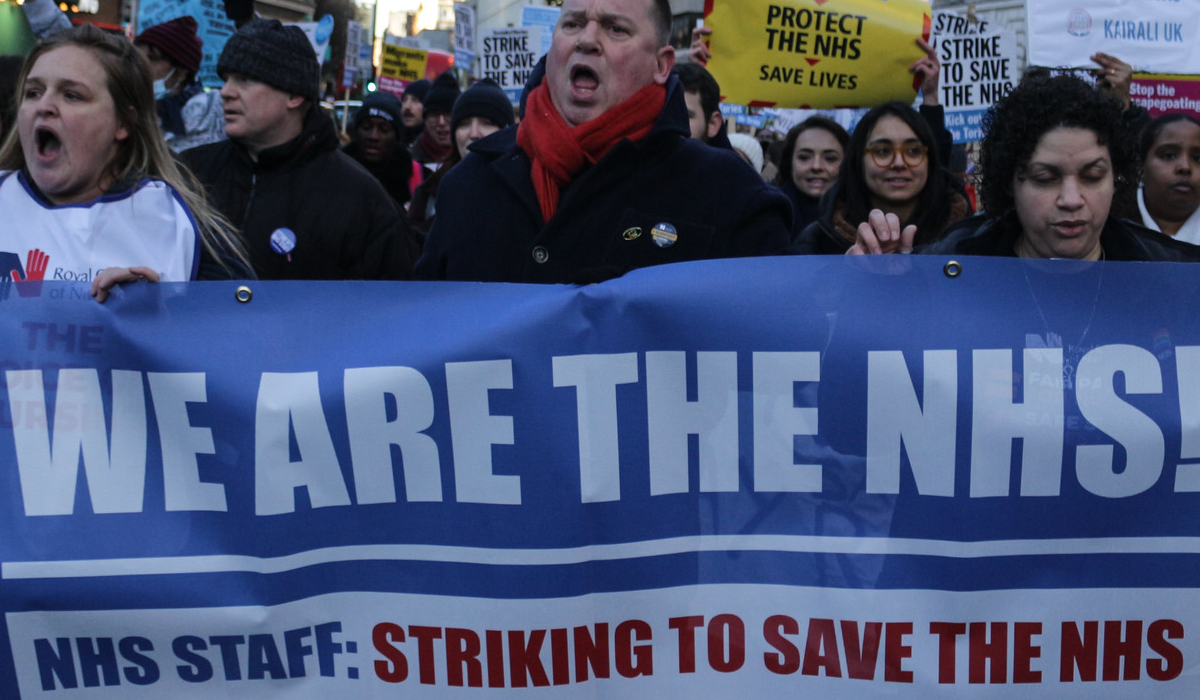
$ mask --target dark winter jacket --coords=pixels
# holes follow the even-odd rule
[[[261,279],[404,279],[410,276],[417,241],[403,220],[401,211],[384,189],[362,166],[340,151],[335,128],[330,117],[314,104],[306,115],[302,133],[292,141],[260,152],[256,163],[243,146],[230,139],[186,151],[180,156],[205,186],[210,200],[241,232],[255,270]],[[294,248],[280,252],[272,248],[272,234],[286,228],[294,234]]]
[[[682,85],[673,75],[668,82],[666,105],[648,136],[635,143],[624,139],[562,189],[556,213],[549,222],[544,221],[532,181],[530,158],[516,144],[517,128],[504,129],[472,144],[466,158],[447,173],[440,187],[436,218],[416,270],[417,278],[556,283],[585,283],[614,278],[636,268],[679,261],[782,253],[788,245],[791,209],[784,196],[761,179],[737,154],[691,140]]]
[[[793,207],[793,241],[797,240],[806,227],[818,219],[820,210],[820,198],[810,197],[799,190],[789,177],[786,181],[777,186],[783,194],[787,196]]]
[[[398,145],[381,161],[372,163],[364,160],[359,142],[352,142],[344,147],[343,151],[361,165],[379,181],[397,204],[401,207],[411,199],[410,182],[413,175],[413,159],[406,148]]]
[[[1148,229],[1129,221],[1109,217],[1101,233],[1100,242],[1106,260],[1122,261],[1200,262],[1200,248]],[[949,229],[942,238],[916,250],[917,253],[939,255],[1016,256],[1018,225],[1003,225],[997,220],[980,214],[959,222]]]

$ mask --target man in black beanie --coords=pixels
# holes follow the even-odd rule
[[[423,104],[424,130],[411,149],[414,160],[423,165],[424,174],[427,178],[446,161],[452,150],[450,123],[452,109],[461,92],[460,88],[452,70],[447,70],[437,77],[426,94]]]
[[[355,114],[350,134],[351,142],[342,150],[364,166],[382,185],[401,207],[411,199],[410,183],[413,176],[413,161],[405,145],[399,141],[402,108],[400,101],[394,94],[378,91],[368,94]]]
[[[400,99],[401,107],[401,121],[402,125],[400,139],[405,146],[411,145],[422,132],[424,128],[423,115],[423,102],[431,86],[431,80],[421,79],[412,82],[404,90]]]
[[[221,90],[228,140],[185,151],[181,157],[203,183],[212,202],[240,231],[260,279],[402,279],[408,277],[419,240],[402,218],[401,211],[377,180],[341,150],[334,124],[317,103],[319,75],[318,59],[302,29],[259,18],[246,24],[228,40],[218,61],[217,72],[226,82]]]

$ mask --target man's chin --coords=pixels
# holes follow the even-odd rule
[[[560,109],[560,113],[566,122],[572,126],[576,126],[592,120],[603,114],[605,110],[597,103],[590,101],[582,103],[579,101],[573,101],[567,105],[566,109]]]

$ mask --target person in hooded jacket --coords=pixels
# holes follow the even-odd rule
[[[313,49],[301,29],[268,19],[248,22],[228,40],[218,62],[218,73],[227,81],[220,92],[225,103],[227,140],[185,151],[182,158],[201,181],[215,205],[240,230],[260,279],[407,279],[419,242],[403,219],[399,208],[379,183],[363,167],[342,152],[333,121],[317,104],[319,68]]]
[[[603,281],[649,265],[712,258],[772,254],[787,249],[791,208],[784,196],[764,181],[737,154],[691,139],[683,86],[673,73],[674,51],[669,42],[671,15],[667,0],[565,0],[549,52],[530,78],[523,117],[517,129],[504,129],[471,145],[471,153],[448,173],[440,188],[437,216],[416,271],[419,278],[488,281],[580,283]]]

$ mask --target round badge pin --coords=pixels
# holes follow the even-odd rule
[[[672,246],[677,242],[678,236],[677,232],[674,226],[669,223],[664,222],[655,225],[651,231],[651,238],[656,245],[661,248],[668,248]]]
[[[297,239],[296,235],[290,228],[282,227],[277,229],[271,234],[270,241],[270,245],[275,252],[282,255],[286,255],[289,261],[291,261],[291,253],[295,248]]]

